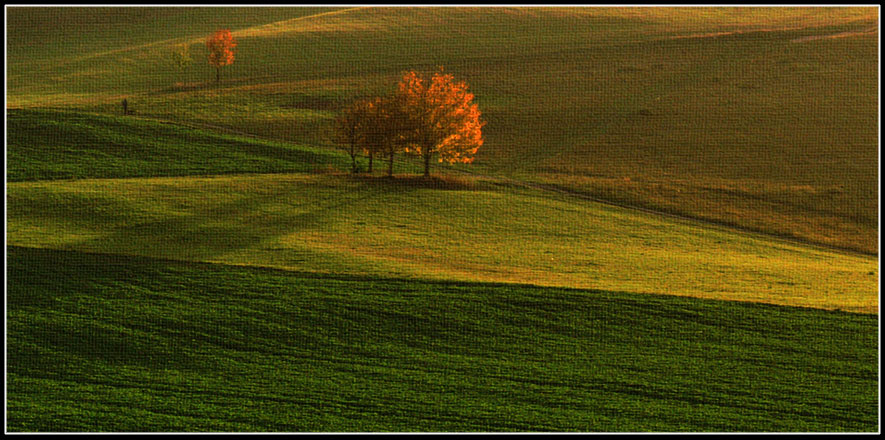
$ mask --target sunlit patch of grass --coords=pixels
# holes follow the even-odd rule
[[[718,223],[798,240],[873,254],[877,252],[877,219],[868,215],[875,210],[873,194],[857,194],[855,189],[842,184],[793,185],[762,180],[731,180],[704,178],[690,180],[649,178],[640,175],[620,178],[557,173],[553,174],[539,174],[526,178],[557,188],[626,205],[642,207],[707,220]]]
[[[319,272],[520,283],[678,295],[869,312],[877,310],[877,259],[832,252],[602,205],[544,191],[502,187],[487,183],[470,185],[457,181],[440,184],[416,178],[355,178],[345,175],[268,175],[197,178],[129,179],[12,183],[8,189],[8,236],[9,244],[272,267]],[[94,240],[68,240],[61,243],[41,231],[41,227],[78,237],[101,232]]]
[[[62,107],[66,109],[9,111],[7,204],[9,429],[40,431],[876,431],[878,264],[876,257],[801,244],[805,241],[871,253],[878,252],[878,68],[878,8],[675,9],[671,8],[378,8],[338,11],[297,8],[128,8],[112,15],[88,8],[9,8],[7,107]],[[440,65],[469,83],[484,114],[486,141],[467,177],[419,177],[408,159],[397,158],[394,179],[379,176],[387,164],[377,160],[375,176],[348,175],[349,158],[332,148],[331,123],[339,107],[357,97],[390,92],[404,69],[434,70]],[[229,27],[241,37],[237,58],[218,84],[204,58],[203,38],[218,27]],[[588,202],[582,195],[708,220],[724,227]],[[166,58],[173,45],[189,42],[196,62],[180,72]],[[136,115],[119,116],[125,97]]]
[[[234,38],[258,38],[275,37],[281,34],[302,33],[367,31],[378,28],[379,24],[385,23],[369,22],[360,19],[361,15],[355,15],[350,12],[362,10],[359,8],[346,8],[291,19],[238,30],[234,33]]]

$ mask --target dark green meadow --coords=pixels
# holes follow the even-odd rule
[[[97,178],[153,177],[242,173],[308,172],[332,169],[345,169],[348,164],[340,153],[319,148],[265,140],[171,123],[130,117],[52,110],[8,110],[7,123],[12,127],[7,138],[7,181],[16,181]]]
[[[8,431],[461,431],[710,431],[875,431],[877,427],[877,316],[764,305],[599,291],[498,284],[438,282],[325,275],[120,256],[10,247],[8,251]]]

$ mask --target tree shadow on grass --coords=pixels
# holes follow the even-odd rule
[[[339,190],[335,185],[330,193],[321,182],[302,186],[296,192],[284,185],[274,188],[261,188],[248,195],[235,194],[232,201],[203,203],[197,195],[185,211],[159,219],[127,224],[108,224],[108,232],[97,238],[71,245],[69,249],[129,255],[138,255],[179,260],[209,261],[296,233],[327,228],[335,222],[336,216],[341,215],[354,206],[367,203],[370,199],[384,196],[385,192],[374,187],[358,187],[354,190]],[[210,190],[207,198],[225,197],[226,187],[219,186]],[[306,249],[298,249],[305,259],[322,257]],[[298,199],[290,205],[286,206],[290,198]],[[120,205],[119,209],[124,210],[128,207]]]
[[[85,230],[100,233],[60,245],[62,249],[125,255],[135,255],[176,260],[207,261],[221,261],[233,255],[250,255],[255,251],[279,260],[280,264],[296,266],[336,260],[335,256],[299,244],[299,233],[326,233],[340,221],[349,222],[357,218],[353,210],[371,206],[372,216],[389,203],[411,203],[416,194],[403,198],[398,197],[420,190],[471,191],[481,185],[473,181],[446,176],[396,176],[392,178],[361,175],[339,175],[328,178],[320,177],[308,184],[300,184],[294,187],[284,184],[254,186],[251,180],[213,183],[207,188],[194,187],[194,195],[169,206],[164,201],[167,193],[149,191],[149,200],[128,200],[115,197],[101,197],[91,194],[67,193],[53,199],[53,209],[47,209],[47,198],[52,194],[15,201],[20,216],[39,218],[41,223],[72,231]],[[277,242],[284,237],[291,237],[291,243],[280,248]],[[153,199],[159,204],[156,211],[151,207]]]
[[[363,174],[355,174],[350,176],[351,180],[369,185],[386,190],[397,190],[426,189],[452,191],[467,191],[485,188],[484,183],[470,179],[448,175],[433,175],[429,176],[417,175],[410,175],[378,176]]]

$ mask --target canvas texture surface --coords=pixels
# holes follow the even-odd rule
[[[696,433],[879,432],[879,7],[463,6],[243,7],[176,6],[6,7],[6,432],[11,433],[502,433]]]

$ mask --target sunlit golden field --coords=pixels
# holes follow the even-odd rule
[[[469,188],[441,189],[403,186],[384,180],[374,182],[340,176],[285,176],[88,180],[69,182],[16,183],[9,186],[9,243],[15,245],[282,268],[302,271],[426,279],[507,282],[645,293],[658,293],[876,313],[877,261],[865,257],[840,254],[694,224],[553,196],[540,191]]]

